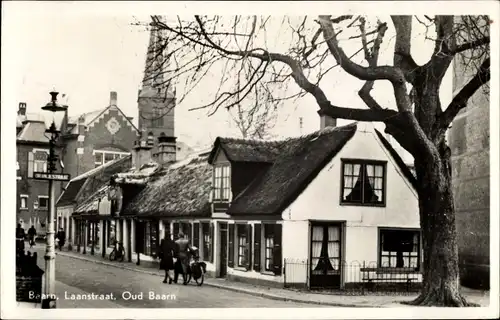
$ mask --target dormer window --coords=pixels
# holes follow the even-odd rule
[[[214,202],[229,202],[230,200],[231,189],[230,182],[230,164],[219,164],[214,166],[214,176],[213,199]]]
[[[344,159],[342,162],[342,186],[341,203],[343,204],[385,206],[385,185],[386,167],[384,162],[357,160],[350,160]]]

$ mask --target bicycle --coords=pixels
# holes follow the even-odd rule
[[[125,251],[123,246],[121,242],[117,241],[114,242],[114,247],[112,251],[109,256],[110,261],[116,261],[123,262],[125,255]]]

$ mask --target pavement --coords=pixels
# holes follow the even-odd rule
[[[113,308],[106,303],[111,303],[127,307],[146,307],[150,308],[171,306],[176,308],[189,307],[243,307],[309,307],[330,306],[345,307],[405,307],[401,302],[413,300],[418,295],[414,293],[406,293],[402,295],[390,294],[376,294],[350,295],[343,292],[295,290],[253,285],[224,279],[212,278],[206,278],[202,287],[198,287],[192,284],[186,286],[178,285],[170,285],[161,283],[163,272],[154,267],[138,266],[134,263],[109,261],[101,256],[64,251],[57,251],[56,266],[56,279],[63,284],[55,291],[77,292],[79,290],[104,294],[113,292],[117,300],[93,302],[106,308]],[[489,291],[475,290],[463,287],[462,292],[468,301],[478,304],[483,307],[489,306]],[[177,300],[139,299],[130,299],[126,300],[120,295],[126,291],[147,295],[152,291],[164,296],[170,295],[175,296]],[[58,300],[58,308],[72,308],[72,301]],[[39,248],[39,258],[44,252]],[[68,286],[69,290],[63,290],[63,286]],[[89,308],[99,308],[99,306],[89,306]]]

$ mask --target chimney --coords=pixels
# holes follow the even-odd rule
[[[26,112],[27,104],[24,102],[20,102],[19,104],[18,113],[16,114],[23,116],[27,115],[26,114]]]
[[[85,117],[86,116],[82,115],[78,118],[78,134],[80,135],[84,135],[85,129]]]
[[[152,151],[154,144],[154,138],[151,132],[145,139],[144,134],[140,134],[137,139],[134,143],[134,150],[132,158],[132,166],[139,170],[143,165],[148,163],[152,161]]]
[[[163,133],[161,133],[158,139],[158,152],[157,154],[159,163],[162,164],[172,163],[176,161],[176,137],[168,137]]]
[[[113,91],[111,91],[110,94],[110,100],[109,105],[112,106],[117,106],[117,92]]]
[[[320,117],[320,129],[322,130],[326,128],[327,127],[336,127],[337,125],[337,119],[332,117],[325,114],[320,110],[319,109],[318,113]]]

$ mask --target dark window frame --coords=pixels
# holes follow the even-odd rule
[[[38,196],[38,209],[45,210],[45,209],[49,209],[49,197],[47,196]],[[44,199],[46,202],[46,206],[42,206],[42,201],[40,200]]]
[[[374,160],[362,159],[350,159],[342,158],[341,161],[341,172],[340,176],[341,182],[341,188],[339,193],[341,205],[358,206],[381,207],[386,207],[387,191],[387,161]],[[362,185],[364,189],[364,182],[366,178],[364,174],[366,171],[366,166],[368,165],[381,166],[383,171],[381,176],[382,180],[382,202],[367,202],[362,198],[360,202],[350,201],[344,200],[345,184],[345,177],[344,173],[346,164],[353,165],[360,165],[363,173],[363,180]],[[364,190],[361,191],[362,197],[364,197]],[[352,177],[358,177],[356,175]],[[374,170],[375,173],[375,167]]]
[[[273,272],[274,268],[274,263],[273,259],[275,238],[274,228],[274,224],[264,223],[262,224],[263,228],[262,233],[263,243],[262,247],[263,253],[263,270],[266,272]],[[271,244],[269,247],[266,239],[273,239]],[[266,236],[270,234],[270,238]],[[269,261],[269,267],[267,262]],[[269,257],[268,253],[269,251]]]
[[[377,264],[379,268],[386,268],[390,269],[397,268],[414,268],[416,272],[421,270],[422,260],[423,255],[422,250],[422,233],[420,229],[416,228],[378,227],[378,238],[377,242],[378,250],[378,260]],[[382,263],[384,257],[389,257],[389,264],[391,261],[391,257],[397,257],[397,252],[394,256],[391,253],[387,254],[383,254],[383,232],[401,232],[412,233],[413,235],[417,234],[417,243],[412,243],[413,247],[416,245],[417,247],[416,252],[416,256],[412,256],[411,253],[416,251],[401,251],[403,258],[408,258],[409,262],[408,266],[396,266],[387,265]],[[411,259],[416,260],[416,267],[411,267]]]
[[[236,231],[235,229],[235,231],[237,248],[236,255],[237,260],[236,261],[235,265],[238,267],[246,267],[247,263],[246,258],[247,260],[247,246],[248,242],[247,233],[247,224],[238,224],[239,223],[235,224]],[[243,244],[242,245],[241,239],[244,238],[245,240]]]
[[[201,225],[202,237],[203,244],[202,253],[203,255],[202,260],[207,261],[209,260],[210,246],[210,240],[211,242],[210,235],[210,222],[201,222],[200,225]]]

